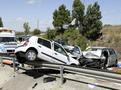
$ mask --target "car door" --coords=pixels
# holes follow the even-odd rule
[[[53,59],[56,63],[65,64],[69,64],[69,58],[66,52],[62,47],[62,46],[55,42],[54,42],[53,55]]]
[[[53,51],[51,47],[51,42],[49,40],[45,40],[40,38],[38,38],[38,46],[39,44],[38,51],[38,56],[39,58],[49,62],[52,62],[53,64],[52,57],[52,53]]]
[[[102,53],[105,58],[105,62],[106,66],[109,66],[110,64],[110,56],[109,52],[106,48],[102,50]]]
[[[116,60],[116,55],[114,50],[113,49],[109,49],[110,57],[109,55],[110,59],[110,65],[114,65]]]

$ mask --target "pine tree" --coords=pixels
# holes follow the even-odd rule
[[[102,18],[101,14],[100,7],[96,1],[93,5],[89,5],[87,9],[86,16],[85,14],[84,27],[85,25],[83,35],[87,37],[87,38],[91,40],[95,40],[101,35],[100,32],[102,28],[102,24],[101,19]]]
[[[3,27],[3,24],[1,16],[0,19],[0,27]]]
[[[72,8],[72,19],[76,19],[75,26],[76,28],[77,26],[80,30],[80,32],[83,31],[83,27],[84,13],[85,7],[83,3],[79,0],[74,0]]]
[[[61,33],[64,33],[65,30],[63,26],[69,24],[71,21],[70,15],[70,11],[68,9],[67,10],[65,5],[61,5],[58,9],[59,10],[55,10],[53,14],[53,24],[56,29]]]

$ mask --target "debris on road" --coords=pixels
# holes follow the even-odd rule
[[[13,63],[13,61],[9,60],[3,60],[2,62],[3,64],[12,65]]]

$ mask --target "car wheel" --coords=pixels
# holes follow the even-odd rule
[[[31,61],[33,61],[37,59],[37,53],[33,50],[28,50],[26,53],[26,60]]]

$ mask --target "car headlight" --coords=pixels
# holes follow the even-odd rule
[[[0,53],[6,53],[6,51],[4,47],[0,46]]]

